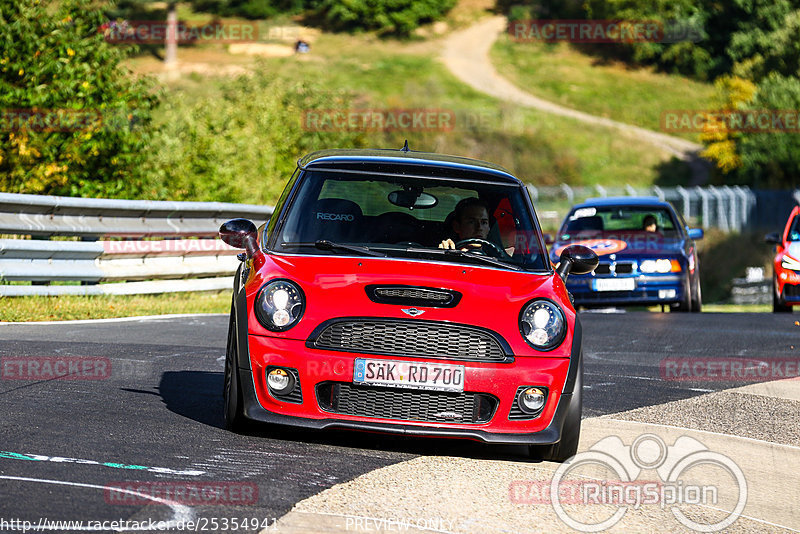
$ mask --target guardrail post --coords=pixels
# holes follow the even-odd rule
[[[690,196],[687,190],[680,186],[679,185],[676,189],[682,198],[683,204],[683,218],[688,221],[690,217]]]
[[[561,189],[564,193],[566,196],[569,203],[572,204],[574,203],[574,192],[572,188],[566,184],[561,184]]]
[[[732,188],[740,200],[740,229],[744,229],[749,227],[750,203],[748,193],[741,187],[737,185]]]
[[[709,196],[708,192],[698,185],[695,189],[698,194],[701,198],[701,209],[702,227],[707,230],[710,226],[710,219],[711,215],[710,208]]]
[[[721,188],[723,192],[727,195],[729,204],[728,208],[729,214],[729,226],[732,231],[740,231],[741,227],[739,223],[739,219],[736,207],[736,196],[733,190],[728,186],[726,185]]]
[[[652,189],[655,194],[661,201],[665,201],[665,196],[664,192],[660,187],[656,186],[652,186]]]
[[[717,225],[722,231],[727,232],[731,231],[730,230],[724,208],[724,203],[722,195],[716,187],[709,186],[710,193],[714,196],[716,203]]]
[[[595,188],[599,194],[603,197],[607,197],[608,195],[607,191],[604,187],[600,185],[596,185]]]
[[[628,184],[625,184],[625,189],[628,195],[631,196],[637,196],[638,194],[635,188],[634,188]]]

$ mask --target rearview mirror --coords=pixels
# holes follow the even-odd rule
[[[412,209],[425,209],[435,207],[438,203],[438,199],[433,195],[421,191],[407,190],[397,190],[389,193],[388,198],[389,202],[397,206]]]
[[[245,249],[248,257],[253,257],[256,253],[258,249],[257,240],[257,229],[254,223],[247,219],[238,218],[230,220],[221,225],[219,231],[219,235],[223,242],[234,248],[241,249]]]
[[[569,274],[587,274],[593,271],[599,263],[599,259],[596,253],[587,247],[580,245],[570,245],[563,250],[560,256],[560,263],[557,272],[565,282]]]
[[[694,240],[698,240],[703,239],[704,235],[704,231],[702,229],[698,228],[687,228],[687,234],[690,239]]]

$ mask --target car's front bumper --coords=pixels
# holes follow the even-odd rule
[[[492,363],[453,361],[437,361],[441,363],[465,366],[465,391],[488,393],[499,400],[491,420],[485,423],[451,423],[389,419],[329,412],[321,408],[317,398],[317,385],[330,382],[351,383],[355,357],[376,358],[376,356],[308,349],[304,341],[248,335],[249,358],[241,354],[239,374],[245,416],[253,420],[316,429],[340,428],[411,435],[471,439],[491,443],[536,444],[551,444],[559,441],[567,412],[576,397],[573,391],[577,376],[581,369],[581,323],[577,322],[569,357],[516,356],[511,363]],[[267,366],[281,366],[297,370],[302,394],[302,403],[281,401],[269,392],[264,380]],[[511,420],[509,416],[518,388],[523,385],[542,385],[549,389],[547,404],[540,415],[531,420]],[[398,357],[384,358],[396,360],[432,361]]]
[[[567,282],[568,291],[572,294],[575,306],[622,305],[655,305],[662,304],[669,305],[681,302],[684,298],[688,290],[685,274],[677,275],[633,275],[625,277],[593,276],[571,276]],[[598,279],[624,279],[633,279],[635,286],[633,290],[617,291],[598,291],[594,289],[593,280]]]

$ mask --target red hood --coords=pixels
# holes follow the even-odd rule
[[[562,281],[556,274],[538,274],[439,262],[415,261],[404,259],[362,258],[327,256],[286,256],[268,255],[260,267],[248,280],[246,287],[249,310],[260,287],[273,278],[287,278],[299,284],[306,295],[306,310],[298,325],[283,334],[275,334],[263,328],[251,312],[249,320],[249,329],[252,334],[287,337],[304,341],[321,322],[338,317],[379,317],[409,319],[401,310],[410,306],[376,303],[369,299],[364,287],[371,284],[397,284],[449,289],[462,293],[462,300],[453,308],[417,307],[425,312],[418,320],[445,321],[479,326],[493,330],[505,338],[516,354],[537,353],[524,342],[519,332],[518,320],[523,304],[535,297],[546,297],[559,303],[571,325],[574,321],[574,311],[570,304]],[[562,345],[566,350],[563,356],[569,356],[571,334]],[[550,356],[562,355],[560,350],[542,354]]]

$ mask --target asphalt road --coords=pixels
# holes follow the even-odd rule
[[[424,455],[440,455],[519,460],[521,451],[513,447],[490,447],[471,442],[401,438],[350,432],[317,433],[271,428],[243,437],[222,430],[222,375],[227,318],[223,316],[196,316],[129,321],[40,325],[0,325],[0,357],[4,358],[3,378],[0,382],[0,430],[0,532],[13,531],[1,522],[17,518],[37,523],[41,520],[165,520],[192,516],[196,518],[245,518],[261,525],[288,512],[293,504],[327,488],[383,466]],[[800,331],[792,315],[752,314],[664,314],[639,312],[619,314],[583,313],[585,372],[584,417],[607,414],[699,395],[750,382],[663,380],[663,358],[798,357]],[[171,507],[120,496],[103,488],[131,481],[160,484],[178,482],[234,483],[222,497],[223,504]],[[110,363],[111,371],[94,380],[26,380],[10,375],[5,363],[16,358],[56,357],[97,357],[91,372]]]

